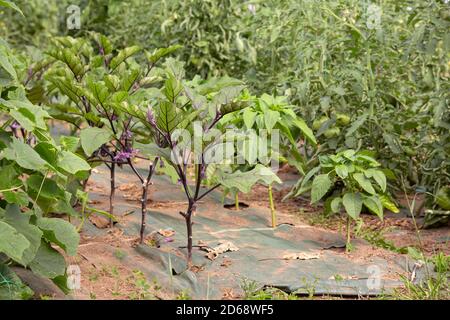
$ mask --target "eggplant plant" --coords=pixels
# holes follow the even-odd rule
[[[117,167],[129,166],[138,178],[143,186],[142,195],[142,235],[145,224],[144,218],[146,210],[147,192],[157,159],[149,167],[149,174],[146,178],[134,167],[133,158],[142,158],[138,150],[132,148],[135,131],[136,120],[121,110],[131,105],[138,104],[144,99],[151,96],[152,86],[156,84],[160,79],[156,65],[160,59],[176,50],[177,46],[155,50],[154,53],[145,52],[145,65],[141,66],[132,58],[141,51],[140,47],[134,46],[118,50],[113,49],[110,41],[103,35],[93,34],[93,43],[90,39],[65,37],[56,39],[55,47],[47,53],[56,61],[52,68],[46,72],[45,77],[50,83],[49,90],[57,89],[57,95],[58,103],[52,104],[54,117],[71,123],[78,129],[79,133],[81,146],[89,162],[95,164],[103,164],[110,170],[110,181],[109,214],[114,217],[114,203],[116,184],[115,178]],[[110,226],[113,227],[113,219],[110,219]]]
[[[33,293],[25,286],[19,284],[20,280],[8,266],[21,265],[39,276],[51,279],[54,283],[67,292],[66,258],[54,247],[57,246],[69,256],[75,256],[79,241],[79,236],[73,225],[63,219],[51,217],[51,213],[65,213],[69,215],[77,215],[70,204],[75,198],[68,190],[68,185],[73,178],[91,169],[89,164],[67,146],[72,137],[60,137],[59,143],[51,137],[47,123],[50,118],[47,107],[34,105],[26,97],[27,93],[21,81],[27,74],[22,58],[12,53],[6,42],[0,39],[0,273],[7,276],[12,285],[0,287],[0,299],[28,298]]]
[[[212,79],[205,81],[197,77],[190,81],[184,80],[184,71],[180,62],[170,59],[166,64],[166,80],[160,92],[154,99],[150,100],[147,107],[140,107],[128,108],[127,112],[134,117],[138,118],[151,134],[152,141],[137,142],[135,146],[145,154],[152,157],[159,157],[166,167],[170,167],[181,185],[186,196],[187,202],[187,209],[179,214],[185,219],[187,234],[187,257],[188,265],[192,264],[193,230],[193,215],[196,211],[198,202],[214,190],[220,187],[231,189],[236,189],[242,192],[249,192],[254,184],[260,181],[269,184],[275,181],[280,182],[277,176],[268,168],[258,163],[251,171],[230,170],[230,165],[236,158],[236,150],[232,148],[235,142],[236,131],[229,130],[229,122],[225,116],[243,109],[247,106],[247,102],[240,99],[240,95],[244,87],[240,81],[229,78]],[[195,177],[190,181],[189,173],[192,168]]]
[[[370,152],[358,151],[350,149],[331,155],[325,155],[319,156],[319,165],[311,169],[296,185],[288,196],[296,197],[310,190],[311,202],[313,204],[324,198],[324,210],[326,214],[335,213],[339,213],[342,207],[343,207],[347,215],[347,250],[351,250],[351,235],[350,233],[352,220],[357,220],[363,208],[376,215],[382,220],[385,208],[396,213],[400,211],[392,201],[388,193],[387,186],[386,170],[381,168],[381,164],[372,157]]]

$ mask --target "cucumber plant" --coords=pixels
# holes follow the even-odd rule
[[[63,255],[53,247],[57,246],[68,255],[75,255],[79,241],[79,236],[73,225],[63,219],[51,217],[50,213],[65,213],[69,215],[77,215],[71,205],[74,198],[69,186],[71,179],[91,169],[89,164],[67,146],[73,137],[60,137],[59,142],[55,141],[50,134],[47,122],[50,118],[46,107],[34,105],[26,98],[26,91],[21,81],[27,75],[22,58],[12,53],[6,42],[0,39],[0,271],[3,278],[5,274],[17,284],[18,280],[8,266],[19,265],[28,268],[35,274],[50,279],[62,289],[67,292],[66,262]],[[29,297],[30,292],[22,286],[0,286],[0,298],[14,298]],[[18,293],[15,289],[23,291]]]
[[[387,189],[387,180],[385,172],[377,161],[367,152],[349,149],[333,155],[327,155],[319,156],[319,165],[311,169],[296,185],[288,196],[296,197],[310,190],[311,202],[313,204],[324,198],[324,209],[326,214],[337,213],[343,208],[347,215],[347,250],[351,250],[351,237],[350,230],[352,220],[357,220],[363,208],[376,215],[382,220],[385,208],[393,212],[398,212],[399,210],[389,197]]]

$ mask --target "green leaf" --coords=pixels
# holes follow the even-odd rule
[[[79,142],[80,142],[80,138],[71,136],[60,136],[59,140],[61,145],[63,149],[69,151],[74,152],[77,150]]]
[[[345,193],[343,197],[343,204],[347,214],[355,220],[357,219],[362,209],[362,203],[361,195],[358,193]]]
[[[170,75],[168,79],[165,81],[165,85],[163,89],[164,94],[169,102],[174,102],[183,89],[182,83],[175,78],[174,76]]]
[[[36,194],[39,193],[39,197],[42,197],[50,199],[60,199],[64,198],[64,191],[58,186],[56,182],[47,177],[48,178],[44,178],[41,174],[33,174],[27,179],[26,183],[28,187],[28,191],[29,193],[31,188]]]
[[[102,82],[94,82],[88,81],[88,86],[93,96],[98,104],[103,105],[107,99],[109,95],[109,92],[107,86]]]
[[[342,198],[338,197],[334,197],[330,204],[331,211],[334,213],[338,213],[340,210],[340,205],[342,202]]]
[[[344,179],[346,179],[348,175],[348,167],[345,165],[340,164],[335,167],[336,174],[341,178]]]
[[[399,141],[394,135],[387,133],[383,133],[383,137],[386,143],[394,154],[400,154],[404,151],[403,150]]]
[[[317,143],[317,141],[312,130],[311,130],[303,119],[297,117],[297,118],[294,119],[294,123],[301,131],[307,140],[314,145],[318,144]]]
[[[153,64],[154,64],[163,57],[168,55],[183,47],[180,45],[174,45],[166,48],[162,48],[156,49],[153,53],[153,54],[146,53],[147,59]]]
[[[257,113],[255,112],[250,108],[245,108],[242,115],[243,115],[243,120],[245,125],[247,129],[251,129],[253,127]]]
[[[264,114],[264,119],[265,127],[267,130],[269,134],[270,134],[273,128],[280,118],[280,114],[278,111],[274,111],[269,109]]]
[[[317,166],[309,171],[303,178],[301,181],[300,187],[296,193],[295,192],[294,197],[296,197],[298,196],[305,191],[306,191],[305,187],[306,185],[313,176],[320,171],[321,167],[319,166]]]
[[[171,102],[167,101],[161,101],[155,108],[156,115],[157,121],[157,126],[165,132],[170,134],[178,125],[182,120],[182,119],[175,106]]]
[[[238,85],[236,86],[231,86],[220,89],[218,93],[213,97],[212,104],[218,107],[231,103],[235,98],[239,96],[239,95],[245,87],[244,85]]]
[[[316,176],[312,184],[311,197],[311,203],[315,203],[321,199],[328,191],[332,185],[332,182],[329,177],[328,174],[323,174]]]
[[[215,175],[218,182],[223,186],[230,189],[236,189],[242,192],[247,193],[251,191],[252,186],[258,182],[262,182],[268,185],[274,183],[274,182],[281,183],[281,181],[275,173],[269,168],[262,166],[264,165],[257,164],[254,169],[246,172],[242,172],[238,170],[232,173],[226,173],[219,170]]]
[[[104,144],[110,141],[112,137],[111,133],[105,128],[90,127],[81,130],[80,135],[81,145],[84,151],[87,156],[91,156],[94,152]]]
[[[75,76],[79,76],[83,74],[84,72],[83,64],[82,64],[81,60],[75,52],[68,48],[64,48],[59,54],[57,57],[66,64]]]
[[[138,46],[132,46],[124,49],[120,51],[119,52],[116,57],[114,57],[111,61],[109,65],[112,71],[113,71],[122,63],[127,59],[132,56],[139,52],[142,49]]]
[[[3,191],[3,196],[5,201],[11,204],[17,204],[21,206],[26,206],[28,205],[30,200],[29,199],[28,195],[23,191],[19,189],[20,190],[10,191]]]
[[[121,87],[125,92],[127,92],[132,89],[134,84],[138,78],[140,74],[140,73],[139,69],[132,69],[131,71],[122,76]]]
[[[1,47],[0,48],[0,67],[4,69],[9,75],[13,80],[17,79],[17,75],[15,70],[12,64],[11,63],[8,55],[8,51]]]
[[[366,197],[366,195],[363,199],[363,203],[371,212],[375,214],[382,220],[383,218],[383,206],[378,196],[376,195],[372,195],[374,196]]]
[[[11,143],[9,147],[3,151],[3,155],[6,159],[14,161],[23,168],[27,169],[36,170],[40,170],[44,168],[47,164],[32,147],[25,143],[15,138],[13,138]]]
[[[41,276],[49,278],[54,278],[65,274],[66,265],[64,257],[56,250],[51,247],[46,241],[42,241],[40,245],[34,260],[29,265],[30,269],[35,273]]]
[[[41,218],[37,220],[37,225],[40,229],[44,231],[44,237],[48,240],[56,244],[64,250],[67,254],[72,256],[76,254],[79,241],[80,237],[74,226],[68,222],[61,219],[55,218]]]
[[[352,135],[355,132],[364,124],[368,117],[368,115],[369,114],[365,113],[364,114],[357,118],[352,124],[349,128],[346,133],[346,137],[348,137]]]
[[[450,210],[450,187],[448,186],[444,186],[439,189],[435,196],[435,203],[439,205],[442,209],[446,210]]]
[[[19,262],[22,261],[23,256],[26,250],[30,247],[30,243],[25,236],[20,233],[14,228],[5,222],[0,219],[0,252],[5,254],[12,259]]]
[[[384,192],[386,191],[387,183],[386,177],[383,171],[374,169],[368,169],[365,173],[367,177],[372,177],[377,183],[380,187],[383,193]]]
[[[0,6],[1,6],[5,7],[10,8],[18,12],[23,16],[24,16],[23,12],[21,10],[16,4],[11,1],[7,0],[0,0]]]
[[[90,165],[83,159],[77,155],[71,152],[67,151],[62,151],[60,156],[58,160],[58,166],[64,170],[71,174],[75,174],[79,172],[80,171],[87,171],[91,169]]]
[[[0,263],[0,274],[2,279],[3,285],[0,285],[0,300],[27,300],[31,298],[34,294],[34,292],[22,282],[20,278],[6,265]]]
[[[370,194],[374,194],[376,193],[369,179],[365,177],[366,176],[362,173],[356,173],[352,175],[354,176],[353,177],[364,190]]]
[[[97,39],[99,43],[103,49],[104,56],[105,55],[107,55],[111,53],[112,51],[112,45],[110,41],[107,37],[103,35],[99,35],[98,39]]]
[[[394,213],[398,213],[399,211],[399,210],[396,205],[392,202],[388,196],[384,195],[379,195],[380,200],[384,208],[385,208],[389,210]]]
[[[5,212],[4,221],[14,228],[28,240],[30,245],[24,252],[22,259],[21,258],[19,262],[25,266],[27,266],[34,258],[37,252],[40,245],[43,233],[38,227],[30,223],[31,213],[27,212],[21,212],[17,205],[7,205]]]

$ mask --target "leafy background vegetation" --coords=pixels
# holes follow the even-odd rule
[[[94,160],[113,168],[115,164],[130,163],[134,147],[146,145],[163,125],[159,121],[160,107],[183,114],[191,111],[178,96],[186,83],[197,99],[219,105],[213,95],[234,89],[233,101],[223,101],[234,113],[219,122],[211,112],[209,120],[222,129],[227,121],[240,128],[281,128],[284,149],[278,157],[294,166],[302,176],[290,195],[295,197],[310,189],[313,202],[324,198],[328,212],[339,212],[342,206],[354,220],[363,208],[359,196],[365,197],[364,207],[382,218],[384,207],[396,212],[395,199],[399,193],[412,193],[425,195],[426,226],[435,226],[448,220],[450,207],[450,121],[449,117],[450,37],[450,8],[447,1],[368,1],[348,0],[320,1],[156,0],[83,0],[78,2],[81,12],[81,30],[66,30],[67,6],[75,2],[63,0],[16,0],[21,11],[0,8],[1,66],[0,78],[2,115],[8,120],[2,124],[2,175],[8,175],[9,184],[0,186],[4,199],[0,211],[0,222],[7,225],[9,216],[18,210],[14,203],[30,210],[26,227],[36,234],[33,254],[23,261],[27,249],[24,241],[23,252],[2,251],[11,259],[24,265],[39,257],[39,243],[55,243],[66,249],[61,239],[50,237],[43,224],[40,211],[74,213],[72,205],[83,196],[79,186],[87,179]],[[54,142],[46,122],[50,117],[71,123],[74,134],[82,127],[80,138],[63,137]],[[154,107],[150,116],[142,105],[131,112],[123,104],[138,105],[151,95],[165,102]],[[74,112],[77,103],[88,104],[94,109],[67,117],[67,112]],[[176,179],[186,179],[186,172],[174,167],[168,174]],[[196,170],[199,179],[213,187],[218,182],[199,175],[204,167]],[[37,154],[24,162],[20,155],[29,151],[31,145]],[[381,7],[381,15],[373,21],[372,3]],[[231,172],[252,171],[252,166],[226,168]],[[355,165],[357,175],[349,175],[348,168],[361,159],[361,165]],[[145,156],[161,158],[165,155],[152,149]],[[24,174],[30,178],[22,185],[12,183]],[[237,194],[235,185],[221,182],[225,189]],[[157,66],[158,60],[169,55],[176,58]],[[103,137],[100,144],[89,145],[98,134]],[[60,270],[47,276],[55,280],[64,273]],[[153,141],[161,149],[170,147],[161,140]],[[38,105],[51,106],[41,112],[36,112]],[[108,213],[102,213],[113,219],[113,206]],[[97,107],[108,108],[103,114]],[[204,88],[209,86],[217,86],[209,91]],[[133,130],[133,138],[125,138]]]

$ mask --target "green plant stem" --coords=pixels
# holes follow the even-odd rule
[[[272,186],[270,183],[268,187],[269,199],[270,206],[272,221],[272,228],[275,228],[277,224],[276,212],[273,199]]]
[[[115,188],[115,164],[114,159],[110,166],[110,188],[109,207],[109,212],[113,217],[114,213],[114,208]],[[110,227],[112,228],[114,223],[112,218],[110,218],[109,221]]]
[[[238,192],[236,192],[235,195],[235,210],[238,211],[240,210],[239,199]]]
[[[346,248],[346,252],[348,252],[350,251],[351,243],[351,217],[349,216],[347,216],[347,231]]]

